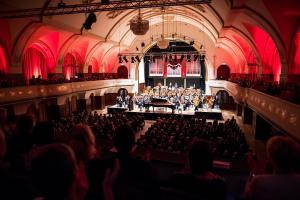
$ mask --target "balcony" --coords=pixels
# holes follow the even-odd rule
[[[135,84],[135,80],[125,79],[111,79],[109,80],[102,80],[92,81],[76,82],[59,84],[43,85],[25,86],[21,87],[5,88],[0,89],[0,105],[24,101],[50,97],[56,97],[70,94],[75,93],[84,92],[94,90],[101,90],[112,91],[112,89],[117,89],[121,87],[129,87],[129,89],[133,90]],[[133,92],[132,90],[128,92]],[[104,92],[101,93],[104,94]]]
[[[280,128],[288,133],[293,137],[299,141],[300,141],[300,105],[294,104],[290,102],[281,99],[277,97],[271,96],[253,89],[249,88],[240,87],[240,86],[234,83],[226,81],[224,87],[234,98],[237,102],[241,102],[249,107],[254,111],[270,121]]]

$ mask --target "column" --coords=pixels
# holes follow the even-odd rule
[[[242,115],[242,120],[244,124],[252,124],[253,112],[248,106],[244,105],[243,104]]]

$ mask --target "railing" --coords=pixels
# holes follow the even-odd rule
[[[300,105],[294,104],[290,102],[284,100],[258,91],[250,88],[245,88],[231,82],[226,82],[224,88],[233,96],[236,101],[244,103],[256,112],[266,118],[291,135],[291,136],[300,141]]]
[[[13,102],[29,100],[40,98],[44,98],[49,97],[66,95],[68,94],[82,92],[92,90],[98,90],[116,87],[129,86],[133,87],[135,83],[134,80],[126,79],[115,79],[111,80],[102,80],[92,81],[76,82],[59,84],[43,85],[26,86],[20,87],[6,88],[0,89],[0,104],[13,103]],[[131,92],[133,91],[128,91]]]

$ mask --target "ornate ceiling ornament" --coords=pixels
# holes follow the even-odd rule
[[[149,28],[149,21],[147,20],[143,20],[141,15],[140,8],[139,11],[138,17],[136,17],[130,20],[130,30],[132,30],[133,34],[138,35],[144,35],[148,32]]]

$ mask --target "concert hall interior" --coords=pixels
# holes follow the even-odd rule
[[[99,200],[145,200],[155,199],[168,200],[219,200],[300,199],[300,15],[300,0],[66,0],[0,0],[0,199]]]

